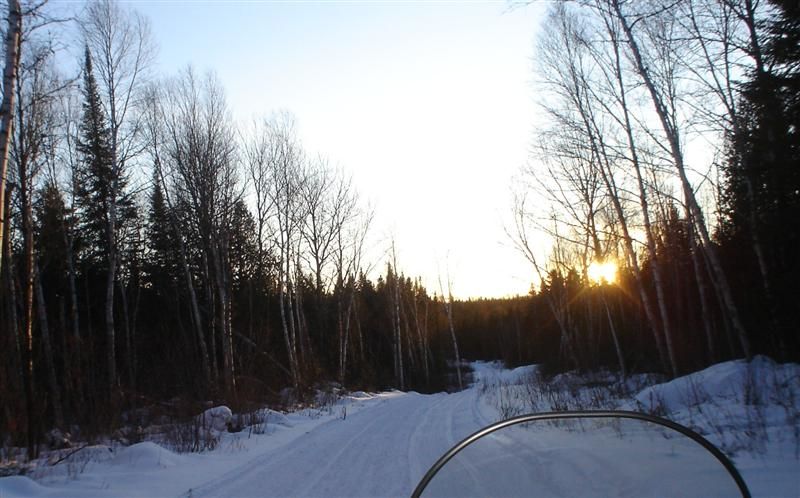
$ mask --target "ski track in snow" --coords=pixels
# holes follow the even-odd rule
[[[354,497],[407,496],[437,458],[457,442],[491,422],[481,414],[476,389],[469,389],[458,393],[426,395],[415,393],[400,394],[347,417],[326,422],[296,440],[292,445],[271,451],[213,481],[187,492],[193,497],[266,496],[293,496],[297,497],[342,496]]]

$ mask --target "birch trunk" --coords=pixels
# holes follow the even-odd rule
[[[108,381],[107,388],[110,395],[112,395],[117,385],[116,358],[115,328],[114,319],[114,289],[117,261],[115,244],[114,239],[114,225],[110,215],[107,227],[108,251],[108,267],[106,281],[105,306],[106,348],[106,354]]]
[[[223,380],[226,393],[231,394],[235,393],[235,381],[233,357],[231,327],[229,311],[230,307],[227,278],[224,258],[225,246],[223,242],[220,246],[216,244],[212,244],[212,258],[214,265],[214,272],[219,302],[219,328],[223,360]]]
[[[633,132],[621,66],[618,41],[614,30],[608,25],[608,31],[612,38],[615,61],[615,74],[618,87],[621,109],[622,107],[625,133],[631,157],[631,162],[634,167],[642,213],[648,253],[652,266],[653,276],[656,292],[656,296],[663,327],[663,334],[670,366],[673,378],[678,376],[678,368],[672,339],[673,335],[672,323],[670,318],[671,314],[667,309],[661,263],[656,252],[656,244],[650,216],[647,190],[644,181]]]
[[[5,227],[9,215],[6,200],[6,185],[9,151],[13,127],[13,115],[15,107],[16,83],[19,68],[22,36],[22,14],[19,0],[8,0],[8,12],[5,45],[5,65],[3,77],[3,97],[0,106],[0,247],[3,246],[3,237],[6,232]]]

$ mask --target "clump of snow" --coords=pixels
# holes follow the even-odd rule
[[[142,470],[175,467],[184,461],[182,457],[152,442],[143,442],[121,449],[109,462],[110,465],[121,466]]]
[[[201,427],[218,431],[226,431],[233,416],[231,409],[226,406],[223,405],[211,408],[203,412],[198,418],[198,422]]]

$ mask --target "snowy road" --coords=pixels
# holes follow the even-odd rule
[[[342,419],[328,421],[296,439],[291,445],[268,452],[217,479],[191,491],[191,497],[268,496],[316,497],[323,496],[408,496],[426,471],[440,455],[461,439],[491,422],[482,412],[475,388],[452,394],[421,395],[416,393],[392,394],[375,405]]]
[[[175,453],[151,440],[127,446],[94,445],[78,450],[55,466],[44,461],[27,476],[0,477],[0,498],[210,497],[357,497],[408,496],[435,460],[462,438],[500,419],[500,401],[509,402],[509,393],[520,392],[515,402],[524,402],[524,389],[520,383],[533,367],[506,370],[497,364],[474,363],[474,377],[479,384],[459,393],[426,395],[393,391],[377,394],[351,393],[328,405],[285,413],[269,412],[267,421],[257,433],[249,429],[236,433],[219,430],[215,449],[198,453]],[[511,496],[535,494],[540,497],[609,496],[736,496],[727,473],[714,479],[708,465],[709,454],[683,441],[635,426],[605,423],[578,431],[553,431],[544,426],[521,426],[512,433],[493,434],[459,454],[432,482],[425,492],[462,495],[472,491]],[[744,362],[728,362],[680,379],[643,389],[637,398],[651,399],[654,389],[660,402],[674,405],[669,415],[685,423],[698,422],[699,411],[689,412],[679,403],[690,386],[703,385],[711,393],[702,410],[715,416],[730,414],[729,423],[721,433],[717,417],[703,431],[712,437],[747,443],[753,423],[737,387],[746,378],[778,379],[760,390],[767,393],[769,386],[792,382],[792,393],[800,392],[800,365],[781,366],[763,359],[755,365],[761,369],[756,377]],[[788,425],[783,405],[762,406],[763,429],[769,433],[762,451],[735,454],[736,463],[755,497],[800,497],[800,438],[794,435],[797,427]],[[712,458],[713,475],[719,476],[721,467]],[[577,396],[573,390],[560,393],[561,398]]]

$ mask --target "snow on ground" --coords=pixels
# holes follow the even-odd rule
[[[508,370],[497,363],[473,363],[475,384],[461,393],[424,395],[412,392],[353,393],[322,409],[308,409],[294,413],[268,412],[265,433],[216,431],[219,440],[215,449],[199,453],[177,454],[151,441],[122,448],[89,447],[54,466],[40,465],[31,478],[19,476],[0,478],[0,497],[184,496],[408,496],[429,467],[451,446],[480,428],[509,415],[554,409],[597,408],[635,409],[660,414],[693,427],[733,456],[755,496],[800,496],[800,365],[777,365],[764,357],[751,362],[727,362],[665,384],[652,385],[653,377],[639,376],[618,383],[611,374],[586,378],[568,374],[544,381],[531,366]],[[714,483],[706,454],[683,452],[680,440],[633,425],[607,423],[515,430],[473,446],[441,475],[454,475],[459,485],[445,484],[445,494],[462,494],[469,490],[497,495],[537,489],[537,496],[675,496],[681,493],[673,486],[688,485],[692,495],[711,496]],[[219,407],[198,417],[218,424],[221,430],[231,419],[225,408]],[[636,484],[633,476],[645,477]]]

